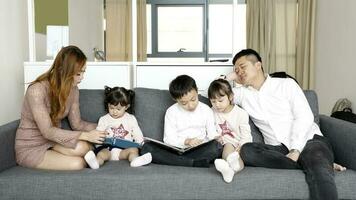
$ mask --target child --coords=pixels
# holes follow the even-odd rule
[[[228,81],[223,79],[219,79],[212,82],[209,87],[208,92],[208,96],[212,104],[214,113],[215,121],[217,129],[221,134],[220,140],[224,145],[222,156],[223,159],[216,159],[214,163],[217,170],[222,173],[223,178],[225,182],[230,183],[232,180],[235,173],[241,171],[245,165],[239,155],[239,152],[242,145],[248,142],[252,142],[252,138],[249,123],[249,117],[247,112],[237,106],[232,104],[233,100],[233,94],[232,89]]]
[[[175,78],[169,85],[169,92],[176,103],[167,109],[165,116],[164,129],[164,136],[163,141],[168,144],[181,148],[196,146],[218,136],[218,134],[214,125],[214,118],[212,110],[206,105],[198,101],[198,90],[194,79],[186,75],[182,75]],[[146,142],[143,147],[141,153],[148,152],[152,152],[152,162],[160,164],[185,166],[200,167],[209,167],[209,163],[213,161],[216,158],[221,156],[222,146],[219,142],[213,140],[213,142],[205,144],[182,155],[179,155],[171,152],[151,142]]]
[[[134,140],[137,143],[143,143],[143,135],[134,116],[126,112],[131,110],[134,96],[134,92],[131,90],[127,90],[122,87],[116,87],[112,88],[105,86],[105,107],[108,113],[100,118],[96,130],[106,131],[109,135],[109,137],[115,137],[132,141]],[[89,166],[93,169],[98,169],[106,160],[121,160],[128,159],[131,167],[136,167],[146,165],[152,162],[152,157],[149,152],[139,157],[139,152],[138,148],[130,148],[124,149],[114,148],[108,144],[104,144],[95,148],[95,154],[93,151],[89,151],[84,157]]]

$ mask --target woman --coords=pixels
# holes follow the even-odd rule
[[[79,104],[79,93],[77,85],[82,81],[86,66],[86,57],[78,47],[72,46],[68,46],[61,49],[57,55],[51,68],[45,73],[39,76],[36,80],[31,83],[26,92],[22,109],[20,125],[17,130],[15,143],[16,159],[19,165],[26,167],[41,169],[64,170],[78,170],[86,167],[86,163],[82,157],[92,148],[89,142],[101,144],[105,138],[106,132],[95,130],[97,124],[82,121],[80,117]],[[67,116],[73,131],[65,130],[60,128],[60,121]]]

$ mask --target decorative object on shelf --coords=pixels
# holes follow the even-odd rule
[[[101,50],[100,50],[97,48],[93,48],[94,55],[95,61],[105,61],[106,59],[105,52]]]

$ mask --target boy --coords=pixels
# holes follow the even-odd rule
[[[185,75],[180,75],[171,82],[169,86],[169,91],[172,97],[177,102],[168,108],[165,115],[164,136],[163,140],[167,144],[181,148],[194,147],[209,140],[216,138],[218,134],[214,125],[214,118],[212,110],[206,105],[198,101],[198,90],[195,81],[192,77]],[[219,142],[214,141],[203,145],[182,155],[170,151],[163,148],[158,145],[151,142],[146,142],[141,151],[141,155],[149,151],[152,155],[152,162],[159,164],[200,167],[209,167],[209,163],[221,156],[222,146]]]

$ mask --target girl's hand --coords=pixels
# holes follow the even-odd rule
[[[103,131],[99,131],[94,129],[88,132],[82,132],[82,133],[79,138],[79,139],[87,141],[92,143],[101,144],[103,143],[107,134],[107,132]]]
[[[216,136],[214,139],[218,142],[223,145],[224,143],[223,138],[220,134],[220,136]]]

